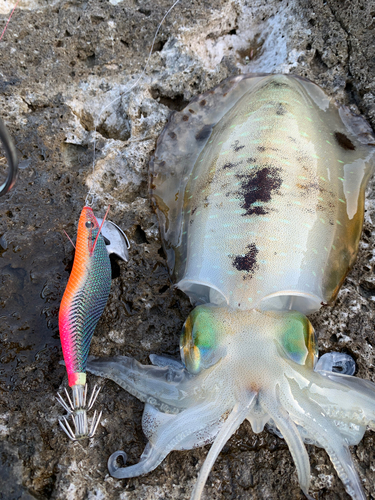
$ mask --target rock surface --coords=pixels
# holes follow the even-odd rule
[[[375,2],[371,0],[182,0],[169,15],[157,35],[147,70],[143,71],[158,23],[173,2],[164,0],[90,0],[86,2],[55,0],[21,0],[0,44],[0,112],[15,141],[20,161],[20,175],[15,189],[0,201],[0,458],[0,499],[159,499],[163,498],[188,499],[207,449],[171,453],[157,469],[144,477],[118,481],[108,476],[106,462],[112,452],[124,448],[131,464],[137,462],[146,442],[141,429],[142,404],[113,383],[107,382],[97,402],[105,414],[94,439],[87,445],[69,442],[56,423],[63,411],[53,397],[67,385],[58,334],[58,308],[73,262],[73,250],[63,231],[74,237],[78,218],[90,187],[95,194],[93,208],[99,217],[111,203],[111,219],[125,230],[131,242],[130,263],[114,261],[111,296],[93,340],[91,351],[94,355],[128,354],[145,363],[150,352],[178,357],[179,331],[191,308],[186,296],[172,287],[158,234],[158,223],[148,201],[147,168],[158,136],[172,109],[181,109],[188,100],[237,72],[287,72],[305,76],[320,84],[329,95],[363,113],[375,129]],[[311,319],[319,335],[320,352],[338,350],[351,354],[357,362],[357,375],[374,381],[375,255],[375,180],[368,189],[364,230],[357,262],[347,279],[333,308],[324,308]],[[289,451],[284,441],[270,433],[252,434],[249,424],[243,424],[222,451],[206,484],[204,499],[303,499]],[[312,468],[311,494],[318,499],[349,499],[324,451],[308,445]],[[370,431],[352,451],[368,497],[374,498],[375,436]],[[0,0],[0,32],[4,25],[14,2]],[[96,141],[96,167],[92,173],[94,137]]]

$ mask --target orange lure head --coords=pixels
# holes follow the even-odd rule
[[[79,221],[78,226],[76,249],[76,251],[88,252],[88,256],[91,257],[93,253],[98,239],[100,227],[94,214],[92,208],[85,206],[82,210]]]

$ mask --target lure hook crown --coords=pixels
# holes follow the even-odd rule
[[[65,401],[62,396],[58,392],[56,399],[59,403],[67,412],[69,417],[71,416],[74,426],[74,432],[65,415],[59,420],[59,424],[62,429],[71,440],[76,441],[86,438],[92,438],[96,431],[102,415],[102,410],[98,413],[95,409],[90,428],[88,423],[87,412],[91,410],[101,389],[102,388],[95,385],[93,389],[87,405],[86,407],[87,393],[87,385],[75,384],[77,385],[72,386],[72,399],[65,387],[65,392],[68,402]]]

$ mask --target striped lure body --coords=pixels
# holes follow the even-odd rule
[[[75,256],[72,271],[64,294],[61,303],[59,314],[59,326],[61,342],[69,380],[69,387],[78,384],[84,385],[86,381],[86,364],[93,333],[106,305],[110,290],[111,282],[111,267],[109,257],[103,237],[99,233],[99,225],[91,208],[84,206],[79,220]]]

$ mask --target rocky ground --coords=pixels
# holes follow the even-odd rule
[[[16,188],[0,201],[0,416],[0,499],[187,499],[208,449],[171,453],[157,469],[144,477],[119,481],[108,476],[106,462],[112,451],[126,449],[131,464],[137,461],[146,443],[141,428],[142,404],[113,383],[96,380],[104,387],[97,403],[105,412],[95,438],[88,444],[71,443],[56,424],[62,411],[53,396],[68,385],[58,336],[58,308],[73,262],[73,249],[62,230],[74,238],[77,221],[90,186],[97,194],[93,208],[99,217],[111,203],[110,218],[125,230],[131,242],[129,264],[112,259],[113,275],[110,299],[93,338],[91,353],[98,355],[128,354],[147,364],[149,353],[164,353],[177,357],[179,332],[191,308],[186,296],[172,287],[158,233],[157,219],[150,206],[147,183],[148,163],[158,136],[172,110],[181,109],[193,97],[237,72],[287,72],[305,76],[320,84],[330,96],[359,110],[375,128],[375,0],[182,0],[168,16],[156,38],[149,65],[137,86],[125,93],[141,75],[159,22],[172,3],[168,0],[72,0],[21,0],[0,44],[0,113],[16,143],[21,169]],[[318,333],[320,352],[339,350],[351,354],[357,362],[357,376],[375,381],[373,360],[375,304],[375,185],[373,181],[367,195],[365,225],[358,260],[348,277],[333,308],[324,308],[311,319]],[[302,499],[291,457],[284,441],[267,432],[255,436],[245,423],[225,447],[210,475],[204,499]],[[308,445],[312,469],[311,495],[326,500],[349,499],[324,451]],[[369,499],[375,497],[375,435],[370,431],[352,452]],[[0,0],[0,32],[15,2]],[[96,140],[96,168],[92,174],[94,136]]]

